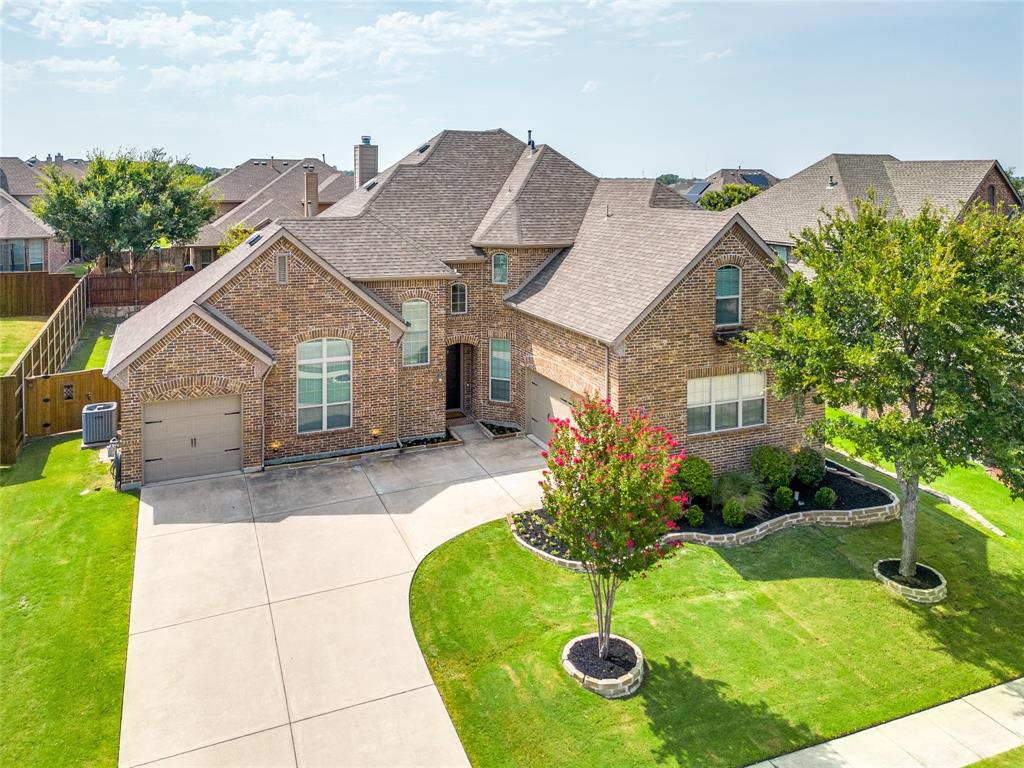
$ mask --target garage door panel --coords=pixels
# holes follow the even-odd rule
[[[529,392],[529,430],[535,436],[545,442],[549,441],[554,433],[548,418],[571,418],[572,401],[580,396],[556,382],[531,371],[528,384]]]
[[[217,473],[241,468],[241,409],[239,396],[149,403],[144,406],[143,421],[144,482],[151,482]]]

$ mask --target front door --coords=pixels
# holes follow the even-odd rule
[[[455,344],[447,347],[446,356],[446,410],[461,410],[461,345]]]

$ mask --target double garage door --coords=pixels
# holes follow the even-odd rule
[[[549,418],[557,418],[562,419],[571,417],[571,402],[578,397],[575,393],[552,380],[542,376],[531,370],[529,374],[528,384],[529,432],[544,443],[551,439],[553,431]]]
[[[144,482],[148,483],[216,473],[240,469],[242,464],[242,419],[240,396],[146,403],[143,408],[143,435],[142,439]]]

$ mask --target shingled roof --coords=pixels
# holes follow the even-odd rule
[[[543,266],[534,277],[505,300],[510,306],[542,319],[576,331],[610,345],[618,342],[732,224],[740,219],[732,212],[708,212],[680,199],[678,195],[653,180],[600,180],[573,245],[563,250]]]
[[[251,158],[213,180],[203,187],[217,200],[227,202],[243,202],[284,173],[298,165],[313,164],[322,177],[335,173],[337,169],[315,158],[296,159]]]
[[[853,213],[855,199],[866,197],[869,189],[874,189],[877,202],[905,215],[917,215],[926,200],[953,215],[959,215],[963,205],[974,193],[987,173],[998,164],[993,160],[961,161],[901,161],[890,155],[850,154],[832,154],[773,186],[733,209],[741,214],[767,242],[792,245],[795,237],[803,228],[814,225],[821,218],[821,209],[831,210],[838,207]]]
[[[32,239],[53,237],[54,233],[52,229],[29,209],[4,190],[0,188],[0,238]]]
[[[447,261],[478,257],[470,241],[522,154],[525,144],[503,129],[481,131],[443,131],[322,213],[318,219],[369,216],[398,231],[436,257]]]
[[[39,185],[42,180],[42,175],[39,170],[30,166],[18,157],[8,156],[0,158],[0,188],[16,197],[30,197],[39,195],[41,191]]]
[[[523,149],[519,159],[492,202],[471,240],[473,245],[499,247],[528,246],[565,246],[573,242],[599,179],[545,144],[535,148],[528,146]]]

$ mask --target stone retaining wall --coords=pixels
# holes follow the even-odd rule
[[[585,688],[606,698],[623,698],[629,696],[637,691],[643,683],[645,667],[643,654],[639,647],[634,643],[626,638],[613,634],[609,637],[625,642],[632,648],[636,656],[636,663],[630,671],[617,678],[597,678],[586,675],[577,668],[569,658],[569,652],[576,643],[596,636],[596,633],[574,637],[564,646],[561,657],[562,666],[568,674]]]
[[[878,560],[873,567],[873,572],[876,579],[888,590],[913,602],[923,604],[934,604],[943,601],[947,595],[947,583],[944,577],[934,569],[930,568],[939,578],[941,583],[936,587],[928,589],[914,588],[897,582],[881,573],[880,565],[884,560]],[[918,562],[918,567],[928,567]]]

